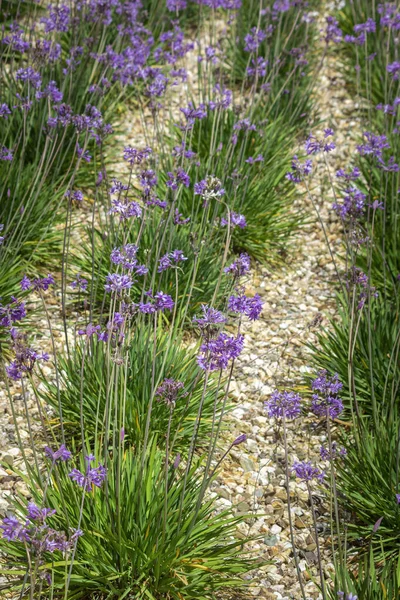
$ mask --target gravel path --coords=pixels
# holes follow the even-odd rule
[[[266,417],[264,402],[275,388],[293,390],[305,385],[304,374],[309,371],[309,352],[307,344],[316,342],[316,331],[335,315],[335,270],[322,229],[310,199],[303,188],[294,207],[304,211],[311,223],[301,229],[286,264],[280,269],[256,268],[247,286],[248,294],[259,293],[265,303],[261,320],[245,327],[245,350],[238,360],[231,389],[235,407],[227,418],[230,442],[242,433],[247,433],[247,441],[229,454],[214,490],[222,506],[237,505],[239,511],[255,514],[255,521],[250,530],[243,533],[263,534],[262,542],[252,544],[258,556],[265,560],[273,560],[274,564],[262,567],[258,574],[260,579],[251,590],[252,595],[271,600],[301,598],[290,539],[284,475],[283,440],[274,420]],[[336,58],[328,56],[319,72],[315,90],[316,107],[322,123],[313,133],[322,138],[324,127],[334,128],[337,148],[327,159],[331,173],[346,165],[355,146],[354,131],[359,127],[355,116],[356,105],[348,93]],[[306,484],[294,479],[290,484],[293,520],[295,527],[295,539],[308,597],[318,599],[318,590],[309,576],[316,577],[316,546],[312,531]],[[297,460],[311,460],[324,467],[320,460],[319,447],[327,441],[325,428],[316,424],[314,419],[308,416],[289,424],[288,443],[291,463]],[[312,184],[312,196],[324,223],[334,256],[341,248],[340,227],[331,209],[333,199],[324,162],[314,157],[315,173]],[[325,566],[327,573],[333,568],[328,540],[323,537],[329,507],[323,507],[322,492],[316,488],[314,492],[324,545]],[[321,30],[325,25],[325,18],[333,8],[326,6],[317,17]],[[322,41],[318,52],[323,53]]]

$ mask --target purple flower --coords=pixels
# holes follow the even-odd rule
[[[322,151],[328,153],[335,149],[336,145],[332,142],[326,142],[325,139],[333,135],[333,131],[330,129],[325,129],[324,136],[324,140],[319,140],[313,135],[309,135],[305,143],[305,149],[307,155],[313,155],[317,154]]]
[[[264,157],[260,154],[255,157],[250,157],[245,160],[246,163],[250,164],[254,164],[258,162],[262,162],[264,161]]]
[[[24,30],[20,26],[13,22],[10,27],[11,35],[8,35],[3,38],[3,43],[9,46],[14,51],[23,53],[29,50],[30,46],[29,42],[23,39],[24,34]]]
[[[398,79],[399,81],[400,71],[400,61],[396,61],[392,63],[387,65],[386,69],[389,74],[392,75],[393,80],[397,81]]]
[[[11,111],[9,108],[7,104],[3,103],[1,104],[0,105],[0,117],[2,117],[6,120],[11,113]]]
[[[84,198],[83,192],[79,190],[71,191],[72,190],[67,190],[65,194],[65,197],[68,197],[77,202],[82,202]]]
[[[257,59],[252,59],[251,64],[247,69],[247,74],[251,77],[257,77],[262,78],[266,76],[268,62],[269,61],[262,57],[255,58]]]
[[[216,84],[213,90],[215,95],[213,99],[209,101],[209,107],[212,111],[218,108],[225,109],[229,108],[232,105],[233,95],[232,91],[227,88],[223,87],[222,88],[220,84]]]
[[[280,392],[276,390],[272,394],[269,400],[265,401],[265,408],[267,411],[269,417],[280,418],[284,417],[287,419],[293,419],[298,417],[301,413],[301,397],[297,394],[293,392],[288,392],[286,391]]]
[[[73,282],[72,281],[70,285],[73,289],[77,289],[80,291],[86,291],[88,283],[88,281],[84,278],[83,278],[78,274]]]
[[[101,325],[96,325],[96,326],[91,323],[90,323],[83,329],[79,329],[77,334],[81,336],[85,335],[89,338],[93,337],[95,335],[99,335],[101,329]]]
[[[244,275],[249,272],[250,268],[250,258],[248,254],[242,253],[232,264],[224,268],[224,272],[233,274],[236,278]]]
[[[295,462],[292,467],[292,470],[298,478],[308,482],[314,479],[317,479],[321,481],[324,477],[325,473],[312,465],[312,463],[308,461],[302,462]]]
[[[396,498],[397,504],[400,504],[400,494],[396,494]]]
[[[166,1],[167,9],[172,12],[176,12],[176,13],[187,8],[187,4],[186,0],[168,0]]]
[[[26,542],[30,540],[27,528],[19,522],[17,518],[13,516],[11,516],[3,519],[2,523],[0,527],[3,531],[3,537],[8,541],[14,541],[16,540]]]
[[[165,378],[161,385],[156,389],[155,395],[159,401],[164,401],[168,407],[174,407],[177,399],[179,395],[185,396],[188,393],[183,393],[182,391],[184,387],[183,383],[170,378]]]
[[[183,184],[187,189],[190,184],[190,177],[183,169],[179,167],[175,172],[167,172],[169,178],[166,183],[167,186],[173,190],[177,189],[179,184]]]
[[[159,259],[158,273],[162,272],[173,266],[177,266],[179,262],[187,260],[184,256],[182,251],[178,250],[175,250],[166,254]]]
[[[90,163],[92,158],[92,157],[88,151],[83,149],[79,144],[76,144],[76,150],[78,158],[82,159],[83,160],[88,163]]]
[[[79,469],[74,469],[69,473],[69,477],[74,481],[81,487],[88,492],[92,490],[92,486],[100,487],[104,481],[106,477],[106,470],[104,466],[100,464],[98,467],[92,469],[91,464],[94,459],[93,454],[86,457],[87,466],[85,474],[78,470]]]
[[[31,67],[23,68],[17,70],[16,75],[16,80],[29,83],[36,89],[40,89],[42,82],[41,75],[37,72]]]
[[[131,166],[140,164],[150,156],[152,152],[151,148],[147,147],[142,150],[136,149],[129,145],[124,148],[123,159],[128,162]]]
[[[59,90],[55,81],[50,81],[44,90],[36,92],[36,99],[49,98],[52,102],[56,103],[60,103],[63,98],[63,93]]]
[[[376,135],[370,132],[364,132],[363,134],[367,141],[365,144],[359,145],[357,147],[357,151],[363,156],[367,155],[371,155],[379,159],[383,158],[382,154],[384,149],[390,148],[386,135]]]
[[[257,320],[262,310],[263,305],[260,297],[257,293],[254,297],[250,298],[244,295],[234,296],[230,296],[228,303],[228,309],[234,312],[245,315],[251,320]]]
[[[356,220],[362,218],[365,212],[365,205],[366,195],[359,190],[354,186],[349,186],[345,191],[346,194],[343,199],[343,203],[335,202],[332,206],[333,210],[338,214],[343,221]]]
[[[242,351],[244,343],[244,335],[239,335],[236,337],[232,337],[224,333],[220,333],[216,339],[212,339],[202,344],[200,348],[200,352],[197,358],[198,365],[204,370],[213,371],[226,369],[230,360],[236,359]]]
[[[48,516],[50,516],[56,513],[56,511],[48,508],[40,508],[32,502],[28,502],[28,518],[31,520],[44,522]]]
[[[227,319],[221,312],[213,308],[203,304],[201,308],[203,313],[201,317],[194,317],[193,322],[195,323],[202,329],[213,327],[226,323]]]
[[[259,46],[266,37],[265,31],[259,30],[254,26],[246,36],[245,35],[244,41],[245,43],[244,50],[248,52],[255,52]]]
[[[21,320],[26,317],[26,310],[25,303],[21,301],[14,297],[12,297],[10,303],[4,306],[0,302],[0,326],[7,327],[11,327],[15,323]]]
[[[58,462],[56,461],[60,460],[64,462],[70,459],[72,455],[70,451],[68,450],[64,444],[63,444],[58,448],[59,449],[54,451],[48,446],[45,447],[45,453],[47,457],[51,459],[53,463]]]
[[[155,173],[151,168],[146,170],[142,170],[139,176],[139,180],[140,184],[143,188],[145,193],[149,194],[153,187],[157,186],[158,179]]]
[[[205,104],[200,104],[196,109],[193,104],[190,102],[187,108],[180,108],[180,111],[185,115],[187,123],[185,129],[189,130],[192,129],[194,124],[196,120],[200,120],[204,119],[207,115],[207,110]]]
[[[190,217],[184,218],[183,217],[183,216],[179,211],[177,208],[175,211],[174,220],[174,224],[177,225],[184,225],[190,222]]]
[[[8,161],[12,161],[13,159],[13,151],[3,145],[1,146],[0,147],[0,160]]]
[[[359,301],[357,307],[360,311],[371,297],[378,297],[378,293],[375,287],[370,285],[368,277],[362,270],[356,267],[354,267],[346,274],[347,278],[346,287],[349,288],[352,286],[359,286],[361,289],[359,296]]]
[[[296,155],[292,158],[291,168],[291,172],[286,173],[286,178],[295,183],[300,183],[304,177],[309,175],[312,170],[312,162],[309,158],[303,163],[301,163]]]
[[[334,420],[344,409],[342,401],[338,395],[343,386],[339,379],[338,373],[331,376],[329,376],[326,370],[321,370],[316,379],[313,380],[312,384],[312,388],[316,393],[312,395],[311,411],[318,416],[328,416]]]
[[[336,173],[336,177],[346,179],[344,180],[348,182],[353,181],[359,178],[361,174],[361,170],[357,167],[355,167],[347,173],[343,169],[339,169]]]
[[[137,260],[136,255],[138,251],[138,247],[135,245],[130,243],[125,245],[120,248],[114,248],[110,255],[111,261],[115,264],[119,265],[123,268],[127,270],[135,273],[135,275],[144,275],[149,271],[145,265],[140,265]]]
[[[48,274],[47,277],[41,278],[35,278],[32,282],[25,274],[20,284],[22,292],[32,288],[37,291],[40,290],[48,290],[49,287],[55,283],[55,281],[52,275]]]
[[[112,200],[111,202],[112,206],[108,214],[117,214],[121,220],[126,220],[130,218],[135,217],[140,218],[142,215],[142,210],[140,206],[137,202],[133,201],[129,202],[129,201]]]
[[[277,11],[278,12],[286,12],[290,9],[291,5],[290,0],[275,0],[274,4],[273,5],[273,10]]]
[[[229,215],[230,219],[230,223],[233,228],[237,226],[242,229],[246,227],[247,225],[246,219],[244,215],[237,213],[233,212]],[[225,226],[228,225],[228,218],[222,217],[221,220],[221,226]]]
[[[14,380],[18,380],[21,379],[24,373],[31,373],[37,361],[48,361],[50,356],[46,353],[39,353],[32,348],[27,346],[26,341],[26,335],[19,332],[13,327],[10,331],[13,349],[15,353],[15,360],[10,363],[6,368],[7,376]]]
[[[325,32],[325,41],[328,45],[329,42],[340,43],[343,38],[343,32],[339,27],[339,23],[337,19],[332,16],[328,16],[326,19],[327,24]]]
[[[107,292],[113,292],[121,294],[126,290],[130,289],[132,287],[133,283],[132,279],[131,279],[130,275],[113,273],[106,276],[106,280],[105,289]]]
[[[40,20],[45,26],[45,33],[48,33],[52,31],[67,32],[69,27],[70,21],[70,9],[66,4],[62,4],[59,6],[49,5],[49,16]]]
[[[247,439],[247,435],[245,434],[241,434],[232,442],[232,446],[237,446],[246,441]]]
[[[233,129],[233,130],[238,131],[256,131],[257,129],[256,125],[252,123],[251,122],[249,118],[245,118],[241,120],[234,124]]]
[[[155,309],[159,311],[170,310],[174,307],[174,302],[171,297],[171,296],[160,291],[155,294],[154,299],[154,305]]]
[[[334,440],[334,442],[332,442],[332,453],[329,448],[321,446],[320,449],[320,455],[322,460],[331,461],[335,461],[338,457],[338,455],[342,457],[346,456],[347,452],[345,448],[344,447],[338,448],[337,449],[337,444]]]
[[[366,22],[365,23],[357,24],[353,27],[353,29],[356,34],[363,33],[372,33],[376,32],[376,23],[372,18],[368,18]]]

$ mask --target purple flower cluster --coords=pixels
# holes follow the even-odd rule
[[[10,149],[3,145],[1,146],[0,147],[0,160],[7,161],[12,161],[13,159],[13,150]]]
[[[228,309],[233,312],[247,316],[251,321],[257,320],[262,312],[263,304],[261,298],[258,294],[251,298],[248,297],[243,294],[237,296],[231,295],[228,301]]]
[[[31,280],[25,275],[21,281],[21,290],[26,291],[30,289],[37,291],[41,290],[42,291],[46,291],[50,286],[55,284],[54,277],[48,273],[47,277],[41,278],[36,278]]]
[[[134,273],[135,275],[140,276],[144,275],[148,272],[148,268],[144,265],[139,264],[138,260],[136,256],[139,249],[136,245],[131,243],[123,246],[119,248],[114,248],[110,256],[112,263],[118,265],[122,268]]]
[[[180,108],[180,110],[184,115],[186,119],[186,124],[181,128],[184,130],[188,130],[192,129],[196,121],[196,120],[200,120],[204,119],[207,115],[207,110],[205,104],[201,104],[196,108],[191,101],[187,108]]]
[[[299,183],[307,176],[311,173],[312,169],[312,162],[310,159],[306,159],[304,163],[301,163],[297,156],[295,155],[292,160],[291,167],[291,171],[286,174],[286,178],[295,183]]]
[[[211,329],[223,324],[226,323],[227,319],[221,312],[213,308],[206,305],[202,305],[202,317],[193,317],[193,322],[197,324],[201,329]]]
[[[345,189],[345,195],[342,203],[334,202],[332,206],[333,209],[343,221],[355,221],[360,219],[365,215],[366,201],[366,195],[354,186],[350,186]]]
[[[232,263],[227,267],[223,268],[225,272],[231,274],[236,278],[238,278],[246,274],[250,271],[250,259],[249,254],[243,253]]]
[[[167,172],[169,178],[166,183],[169,188],[173,190],[177,190],[180,184],[187,188],[190,186],[190,178],[186,171],[180,167],[174,172]]]
[[[202,344],[197,358],[197,362],[201,369],[208,371],[213,371],[226,369],[230,361],[236,359],[240,354],[243,348],[244,342],[244,336],[240,335],[234,337],[224,333],[220,333],[217,338],[206,341]]]
[[[135,217],[140,218],[142,215],[142,209],[139,204],[135,201],[113,199],[111,202],[111,208],[108,214],[117,214],[122,221]]]
[[[187,260],[182,251],[176,250],[166,254],[159,259],[158,274],[166,270],[171,267],[176,267],[179,263]]]
[[[0,326],[7,327],[11,327],[15,323],[22,320],[26,317],[26,308],[25,303],[21,301],[14,297],[11,297],[11,302],[6,305],[2,305],[0,302]]]
[[[213,199],[218,199],[225,194],[225,190],[222,186],[221,181],[217,178],[213,176],[209,176],[208,178],[195,183],[194,188],[194,194],[199,195],[203,198],[203,206],[206,207],[209,201]]]
[[[326,370],[321,370],[316,378],[312,382],[312,389],[314,392],[311,403],[311,411],[318,416],[327,417],[334,419],[343,411],[343,404],[338,394],[342,390],[343,384],[339,380],[338,374],[334,374],[333,376],[329,376]]]
[[[79,537],[83,535],[83,531],[72,529],[71,535],[68,538],[65,532],[56,530],[48,525],[47,519],[56,513],[55,509],[44,508],[40,508],[34,502],[29,502],[27,508],[27,517],[23,523],[15,516],[10,516],[4,518],[0,527],[3,531],[3,538],[10,542],[21,542],[32,548],[37,556],[41,556],[46,552],[53,553],[57,551],[65,553],[72,549],[75,545]]]
[[[117,294],[121,294],[124,293],[132,287],[133,283],[132,279],[130,275],[124,274],[112,273],[114,274],[108,274],[106,278],[105,290],[108,292],[113,292]]]
[[[164,401],[168,407],[174,407],[176,403],[178,396],[184,396],[188,393],[183,392],[184,384],[171,378],[166,378],[162,383],[157,389],[155,393],[155,397],[160,401]]]
[[[364,306],[370,297],[378,297],[378,293],[376,290],[376,288],[370,285],[368,277],[362,270],[354,266],[349,271],[347,274],[347,279],[346,284],[347,288],[356,287],[361,288],[358,299],[357,309],[361,310]]]
[[[363,144],[357,146],[357,149],[360,155],[369,155],[379,159],[383,159],[383,150],[390,148],[386,135],[376,135],[370,132],[364,132],[363,136],[366,138],[366,142]]]
[[[55,463],[59,460],[63,461],[64,462],[68,461],[71,457],[72,455],[70,451],[68,450],[64,444],[62,444],[58,449],[54,451],[48,446],[45,447],[45,453],[48,458],[50,458],[53,463]]]
[[[106,477],[107,472],[104,466],[100,464],[98,467],[92,467],[91,464],[96,458],[91,454],[85,457],[87,465],[85,473],[83,473],[77,469],[73,469],[68,476],[87,492],[92,490],[93,486],[100,487],[103,483]]]
[[[244,47],[245,51],[253,53],[257,50],[261,43],[265,40],[266,36],[266,31],[260,30],[255,27],[253,27],[250,32],[246,35],[244,39],[245,45]]]
[[[139,311],[144,314],[153,314],[159,311],[162,312],[165,310],[172,310],[175,304],[171,296],[160,291],[153,295],[150,291],[146,294],[148,298],[152,300],[152,302],[143,303],[139,303]]]
[[[327,16],[326,20],[325,41],[327,44],[331,42],[338,43],[342,41],[343,37],[343,33],[339,26],[338,20],[332,16]]]
[[[317,139],[314,135],[310,134],[305,143],[305,150],[307,155],[313,155],[317,154],[322,151],[323,152],[328,153],[334,150],[336,146],[333,142],[327,141],[326,140],[328,137],[333,136],[334,133],[332,129],[328,128],[324,130],[324,139],[322,140]]]
[[[76,289],[80,291],[86,291],[88,285],[88,281],[79,274],[78,273],[75,280],[71,282],[70,286],[74,289]]]
[[[123,157],[125,161],[126,161],[132,166],[141,164],[143,161],[148,159],[152,152],[151,148],[147,147],[142,150],[135,149],[131,146],[126,146],[124,149]]]
[[[331,462],[335,460],[339,457],[343,457],[347,455],[347,451],[344,447],[338,448],[335,440],[332,444],[331,451],[328,447],[320,446],[320,455],[322,460],[330,461]]]
[[[294,419],[301,415],[301,398],[297,393],[285,391],[281,392],[277,390],[272,393],[272,394],[269,400],[265,401],[265,408],[269,417],[272,418],[280,418],[284,417],[287,419]]]
[[[46,353],[40,353],[26,345],[26,336],[12,327],[10,331],[13,349],[15,354],[15,359],[6,368],[7,376],[16,381],[22,378],[23,374],[32,372],[37,361],[48,361],[50,356]]]
[[[307,461],[301,462],[295,462],[292,467],[292,470],[296,477],[302,480],[307,482],[311,481],[315,479],[322,481],[325,476],[325,473],[316,467],[313,466],[311,462]]]
[[[221,226],[227,226],[229,221],[231,226],[233,228],[237,226],[242,229],[244,229],[247,225],[246,219],[244,215],[235,212],[231,212],[227,218],[223,217],[221,219]]]

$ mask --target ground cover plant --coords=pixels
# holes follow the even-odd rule
[[[277,270],[290,254],[292,240],[306,219],[294,203],[304,193],[329,243],[325,225],[313,196],[314,159],[324,164],[334,200],[331,212],[344,234],[342,256],[331,255],[336,274],[338,313],[312,349],[311,369],[302,389],[276,389],[265,403],[266,416],[275,423],[274,439],[283,443],[283,456],[276,455],[285,484],[291,555],[299,580],[301,597],[306,600],[305,579],[295,538],[292,479],[302,482],[310,509],[318,588],[323,599],[363,600],[399,597],[399,563],[399,269],[398,63],[396,35],[400,13],[393,3],[348,2],[319,29],[317,3],[291,0],[122,1],[87,0],[83,2],[6,4],[0,43],[0,318],[1,370],[22,458],[22,467],[6,467],[23,482],[0,526],[1,589],[22,598],[209,599],[234,596],[240,587],[248,596],[253,570],[267,562],[251,552],[249,530],[258,516],[216,503],[213,488],[225,459],[247,441],[244,433],[231,440],[227,418],[232,407],[232,377],[245,343],[245,331],[260,318],[264,302],[248,289],[251,265],[259,262]],[[333,174],[327,157],[336,147],[335,130],[325,123],[321,134],[309,133],[319,118],[314,88],[319,69],[329,51],[341,57],[354,93],[358,94],[365,128],[351,162]],[[326,436],[319,462],[292,460],[287,431],[303,415]],[[326,527],[321,535],[315,488],[327,499]],[[336,572],[325,567],[321,550],[323,538],[329,537]],[[22,439],[15,403],[16,389],[23,405],[28,434]],[[35,417],[27,403],[32,397]]]

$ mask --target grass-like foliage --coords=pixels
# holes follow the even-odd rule
[[[152,396],[152,371],[160,382],[166,378],[185,382],[185,390],[174,408],[169,426],[173,434],[173,450],[184,455],[189,447],[198,408],[204,392],[204,408],[199,430],[198,444],[205,445],[211,430],[213,414],[215,409],[215,418],[219,419],[221,408],[221,396],[223,392],[216,378],[210,378],[205,391],[200,369],[194,364],[197,348],[190,348],[174,336],[172,344],[172,336],[161,328],[154,339],[151,327],[145,325],[137,329],[130,343],[126,356],[127,370],[123,377],[118,374],[118,366],[110,365],[108,352],[104,344],[93,340],[89,346],[81,344],[70,357],[61,357],[59,361],[61,407],[67,437],[74,437],[80,429],[80,413],[83,412],[85,435],[91,444],[104,429],[108,411],[112,416],[114,430],[119,432],[123,426],[127,442],[137,448],[143,443],[148,409]],[[164,445],[171,412],[158,398],[155,403],[150,424],[150,433],[158,435],[158,443]],[[42,385],[45,389],[42,393],[42,400],[58,409],[57,386],[43,378]],[[109,391],[115,378],[115,389],[111,396]],[[83,382],[74,375],[80,372],[84,377]],[[57,431],[60,425],[57,421],[54,425]]]
[[[47,527],[63,533],[70,539],[72,530],[78,528],[84,533],[77,543],[64,554],[56,551],[52,554],[44,551],[35,555],[35,581],[25,575],[31,571],[23,543],[1,542],[2,551],[8,553],[7,568],[2,567],[2,572],[10,577],[9,590],[29,592],[30,586],[39,582],[43,594],[50,585],[55,597],[82,598],[93,597],[155,599],[166,596],[179,600],[186,598],[214,598],[225,590],[233,590],[244,583],[240,577],[254,567],[253,561],[243,556],[243,541],[235,536],[236,527],[245,520],[226,510],[216,513],[210,500],[198,501],[203,479],[196,463],[185,476],[185,467],[178,464],[165,465],[165,453],[158,451],[155,441],[150,444],[145,457],[141,457],[127,444],[121,443],[119,448],[106,462],[106,486],[84,491],[66,475],[73,465],[54,466],[49,474],[29,481],[33,501],[40,506],[44,505],[57,512],[43,520],[41,536],[43,541]],[[22,498],[16,500],[16,515],[27,515],[27,502]],[[83,462],[75,466],[84,472],[87,467]]]

